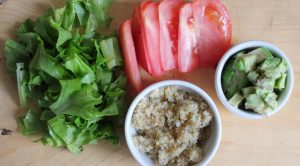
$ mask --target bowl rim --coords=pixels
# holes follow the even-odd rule
[[[138,94],[132,102],[128,110],[125,121],[125,125],[124,129],[126,142],[129,149],[132,155],[138,163],[144,166],[145,165],[150,165],[147,162],[142,160],[141,158],[137,157],[137,154],[142,153],[135,146],[133,142],[132,135],[131,135],[129,130],[133,128],[130,127],[131,123],[133,112],[136,106],[140,101],[142,99],[147,95],[154,90],[158,88],[161,88],[167,86],[181,86],[191,90],[192,91],[200,95],[206,101],[214,115],[215,125],[215,129],[214,142],[212,142],[212,147],[205,156],[203,160],[202,160],[198,163],[195,165],[207,165],[209,161],[213,158],[217,151],[219,147],[221,141],[222,129],[222,123],[220,115],[216,105],[210,96],[203,90],[199,87],[191,83],[185,81],[177,80],[164,80],[166,81],[161,81],[153,84],[144,89],[143,91]]]
[[[265,41],[255,40],[248,40],[250,41],[245,41],[237,44],[230,48],[222,57],[218,64],[217,68],[215,72],[215,89],[218,97],[221,102],[225,107],[228,110],[236,115],[240,117],[251,119],[264,119],[269,117],[280,111],[281,109],[286,103],[292,92],[292,91],[294,84],[294,75],[291,63],[285,53],[278,47],[270,43]],[[243,50],[251,48],[255,48],[256,47],[265,47],[269,49],[281,58],[283,58],[286,62],[288,66],[288,72],[287,70],[288,76],[287,85],[286,87],[287,89],[283,99],[281,101],[275,109],[275,110],[266,116],[253,112],[254,113],[249,112],[236,108],[230,104],[229,105],[228,101],[223,92],[221,81],[222,72],[225,65],[229,58],[230,58],[237,53]]]

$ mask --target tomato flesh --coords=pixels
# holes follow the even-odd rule
[[[179,71],[184,72],[188,72],[196,68],[201,67],[208,68],[215,67],[221,57],[230,46],[232,34],[230,17],[225,7],[220,0],[197,0],[187,3],[183,0],[164,0],[160,2],[146,0],[141,2],[139,6],[135,10],[132,23],[132,34],[135,47],[137,61],[147,73],[153,76],[161,76],[165,71],[172,70],[178,67]]]
[[[159,8],[159,13],[160,35],[160,50],[162,67],[164,71],[171,70],[177,68],[178,42],[178,34],[179,14],[179,10],[184,3],[184,1],[182,0],[164,0],[160,3]]]
[[[132,27],[132,20],[126,20],[120,25],[119,32],[120,45],[125,65],[125,69],[127,77],[130,83],[136,92],[138,92],[142,90],[142,83],[138,65],[137,61],[136,56],[135,48],[133,39],[132,34],[131,25]]]
[[[231,21],[228,13],[225,7],[220,0],[197,0],[190,4],[185,4],[180,10],[180,18],[179,33],[178,58],[179,70],[182,72],[187,72],[199,67],[204,67],[209,68],[213,67],[217,64],[221,57],[230,46],[231,42]]]
[[[232,34],[230,17],[225,7],[220,0],[196,0],[194,3],[193,16],[194,14],[195,21],[196,35],[198,44],[196,45],[198,46],[197,50],[199,50],[198,54],[201,58],[200,65],[202,67],[215,67],[224,53],[229,49],[231,42],[231,38]]]
[[[146,43],[146,51],[147,51],[146,55],[148,55],[148,61],[151,67],[151,74],[154,76],[161,76],[164,72],[162,68],[161,62],[160,47],[160,39],[159,22],[158,7],[159,3],[157,2],[152,2],[148,4],[141,10],[141,20],[142,32],[142,36],[144,35]]]
[[[195,24],[195,22],[193,14],[193,4],[191,3],[185,3],[181,8],[179,14],[179,22],[178,43],[178,65],[179,71],[184,72],[192,71],[191,70],[200,66],[200,61],[201,59],[199,55],[198,57],[197,42]]]

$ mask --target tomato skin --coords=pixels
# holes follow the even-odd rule
[[[164,72],[162,68],[161,62],[160,47],[160,39],[159,22],[158,7],[159,3],[157,2],[152,2],[148,4],[141,10],[141,20],[142,32],[142,36],[144,35],[145,36],[148,59],[147,59],[150,64],[151,68],[151,75],[156,77],[157,76],[161,76]]]
[[[149,0],[144,0],[146,1],[142,1],[139,6],[135,9],[133,16],[132,25],[132,31],[133,39],[135,44],[135,48],[137,55],[137,59],[139,63],[142,67],[147,73],[152,74],[152,71],[149,59],[146,42],[145,35],[141,35],[144,34],[142,27],[141,18],[141,10],[147,5],[152,2]]]
[[[125,65],[125,69],[127,77],[129,81],[133,88],[136,92],[140,92],[142,89],[142,83],[138,65],[136,57],[135,47],[132,35],[131,25],[132,27],[132,20],[126,20],[120,25],[119,32],[119,41]]]
[[[212,68],[216,66],[219,61],[221,57],[230,47],[232,34],[231,23],[230,17],[225,7],[220,0],[196,0],[190,4],[185,4],[180,10],[180,18],[179,33],[178,58],[179,70],[182,72],[187,72],[199,67]]]
[[[193,13],[195,20],[196,35],[198,44],[196,49],[200,51],[196,53],[201,57],[200,66],[210,68],[215,67],[222,56],[229,48],[231,44],[232,31],[231,24],[231,20],[229,15],[225,7],[220,0],[196,0],[193,4]]]
[[[138,62],[146,72],[155,77],[163,75],[165,71],[172,70],[178,67],[179,71],[184,72],[188,72],[198,67],[209,68],[215,67],[221,57],[229,48],[231,44],[232,31],[231,26],[231,20],[227,10],[220,0],[196,0],[187,3],[183,0],[163,0],[159,5],[159,2],[148,0],[143,0],[135,10],[132,23],[132,34]]]
[[[184,0],[162,0],[159,6],[159,12],[160,34],[160,50],[162,66],[163,70],[168,71],[166,70],[171,70],[177,68],[178,47],[178,35],[179,15],[179,11],[182,5],[184,4]]]
[[[195,68],[199,67],[200,65],[201,57],[197,55],[197,51],[199,51],[194,48],[197,48],[197,40],[196,35],[195,22],[193,14],[193,4],[191,3],[185,3],[181,8],[179,14],[179,20],[178,41],[178,65],[179,71],[184,72],[188,72]]]

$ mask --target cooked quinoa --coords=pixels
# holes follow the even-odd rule
[[[133,138],[134,143],[140,151],[148,155],[159,165],[172,165],[177,166],[190,165],[201,161],[203,154],[202,150],[203,142],[205,142],[208,136],[209,132],[207,132],[208,126],[212,119],[212,114],[209,107],[202,97],[196,94],[188,92],[175,86],[169,86],[155,90],[148,96],[142,99],[138,104],[133,113],[132,122],[131,126],[137,130],[137,134]]]

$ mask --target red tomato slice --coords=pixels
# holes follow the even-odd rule
[[[136,92],[138,92],[142,90],[142,83],[140,74],[136,57],[136,54],[133,40],[131,28],[132,20],[127,20],[121,24],[119,30],[120,47],[121,47],[123,57],[125,65],[125,70],[129,81],[133,87]]]
[[[151,74],[154,76],[158,76],[162,75],[164,71],[163,71],[161,63],[160,48],[160,39],[159,22],[158,7],[159,3],[157,2],[152,2],[148,4],[141,10],[141,18],[142,32],[142,36],[144,35],[145,36],[146,44],[146,51],[147,51],[146,55],[148,55],[148,59],[146,58],[147,62],[149,62],[151,67]]]
[[[160,35],[160,53],[161,57],[162,67],[165,71],[174,69],[177,67],[177,63],[178,41],[178,33],[179,15],[179,11],[180,7],[184,4],[184,0],[164,0],[160,3],[159,8],[159,13]]]
[[[148,55],[146,42],[145,35],[142,35],[142,31],[143,31],[141,23],[141,10],[148,4],[152,2],[148,0],[144,0],[146,1],[142,1],[139,6],[135,9],[132,22],[132,31],[133,39],[135,44],[135,48],[137,55],[137,59],[139,63],[143,68],[144,70],[150,74],[152,73],[152,72]]]
[[[231,38],[232,34],[231,25],[231,20],[229,15],[225,7],[220,0],[196,0],[194,3],[194,13],[193,13],[195,20],[195,24],[197,40],[198,44],[197,43],[198,48],[196,54],[201,57],[200,66],[203,67],[214,67],[219,61],[221,57],[229,48],[231,44]]]
[[[195,24],[193,13],[193,4],[191,3],[185,3],[181,8],[179,14],[179,21],[178,42],[178,65],[179,71],[184,72],[192,71],[191,70],[200,66],[200,63],[201,57],[196,54],[197,50],[194,48],[197,48],[197,42]]]
[[[195,68],[200,67],[215,67],[219,60],[226,50],[230,47],[232,34],[230,17],[224,5],[218,0],[197,0],[190,4],[185,4],[180,10],[179,40],[178,51],[178,58],[179,70],[182,72],[186,72],[190,71]]]

